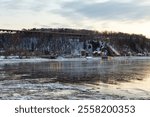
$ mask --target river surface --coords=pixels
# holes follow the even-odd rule
[[[121,99],[125,100],[130,99],[150,99],[150,57],[115,57],[109,60],[104,60],[91,58],[85,59],[64,59],[39,61],[37,63],[36,60],[29,62],[22,60],[15,60],[9,59],[11,60],[0,59],[0,99],[3,100],[48,100],[52,100],[56,99],[61,100],[74,100],[78,99],[85,100],[96,100]]]

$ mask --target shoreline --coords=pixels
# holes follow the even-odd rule
[[[55,59],[42,58],[36,57],[27,58],[23,58],[21,59],[17,57],[19,56],[10,56],[6,59],[4,56],[0,56],[0,65],[7,64],[27,63],[37,63],[42,62],[57,61],[55,62],[59,61],[57,62],[62,61],[96,61],[101,60],[105,61],[116,60],[135,60],[133,59],[138,60],[146,60],[146,59],[150,60],[150,56],[122,56],[110,57],[110,59],[106,60],[104,60],[100,57],[89,57],[73,58],[67,58],[59,57]]]

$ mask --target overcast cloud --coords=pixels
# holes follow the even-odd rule
[[[113,1],[108,1],[100,3],[92,3],[90,4],[84,1],[74,1],[72,2],[64,3],[63,7],[62,5],[63,13],[67,12],[66,13],[67,15],[70,10],[70,14],[74,15],[75,13],[83,16],[84,17],[96,19],[105,19],[116,20],[120,20],[124,19],[131,20],[147,18],[150,18],[150,5],[144,5],[140,4],[140,2],[136,4],[136,2],[135,1],[127,2],[128,3]],[[61,15],[68,16],[64,14],[63,14]],[[62,13],[60,12],[59,12],[60,14]]]
[[[150,0],[95,0],[0,0],[0,15],[1,19],[0,26],[2,28],[16,28],[20,29],[24,28],[41,27],[61,27],[65,26],[75,28],[89,28],[99,30],[107,30],[122,31],[132,33],[141,33],[150,36],[149,32],[147,30],[149,29],[150,25]]]
[[[1,0],[0,3],[0,8],[4,13],[8,11],[11,13],[12,12],[23,11],[20,13],[28,11],[37,13],[41,12],[44,12],[49,13],[50,16],[53,12],[54,14],[56,13],[64,17],[69,17],[73,19],[74,19],[74,14],[77,15],[89,18],[98,19],[108,19],[113,20],[128,19],[130,20],[146,18],[150,18],[150,2],[147,0],[125,0],[124,2],[119,0],[92,0],[92,3],[91,0],[59,0],[59,2],[55,0]]]

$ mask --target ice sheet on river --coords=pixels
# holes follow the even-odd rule
[[[0,99],[150,99],[150,57],[115,57],[110,60],[100,60],[100,58],[77,58],[73,59],[59,58],[54,60],[37,58],[23,59],[12,58],[6,59],[2,57],[0,59]],[[24,64],[17,64],[22,62]],[[3,65],[7,63],[9,65]]]

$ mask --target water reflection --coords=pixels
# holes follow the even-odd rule
[[[24,94],[20,92],[28,93],[27,94],[35,88],[36,91],[42,90],[41,95],[43,95],[43,90],[49,96],[49,92],[58,94],[56,91],[59,92],[61,89],[68,92],[61,92],[60,94],[64,93],[68,94],[73,93],[72,99],[78,99],[80,96],[87,97],[90,95],[95,95],[95,97],[88,97],[93,99],[102,95],[103,92],[107,92],[109,94],[114,95],[115,91],[115,99],[116,95],[122,95],[124,98],[124,95],[132,95],[132,97],[136,97],[136,94],[144,96],[149,99],[150,97],[150,59],[113,59],[108,61],[96,60],[92,61],[53,61],[38,63],[23,63],[8,65],[10,64],[0,65],[0,85],[2,92],[7,94],[1,86],[7,86],[6,92],[10,85],[12,90],[13,94],[16,89],[11,83],[16,82],[13,84],[18,84],[18,87],[24,87],[26,90],[26,86],[31,87],[30,91],[20,89],[18,90],[22,95]],[[52,83],[59,85],[58,83],[62,83],[64,85],[63,88],[58,87],[54,88],[55,86],[51,88]],[[74,87],[80,87],[80,85],[85,87],[83,88],[77,89]],[[35,84],[32,86],[27,83]],[[35,99],[36,95],[34,98],[30,96],[28,97]],[[47,82],[51,87],[47,86]],[[60,99],[59,95],[56,99]],[[62,100],[68,97],[63,97]],[[54,100],[56,98],[50,97]],[[87,91],[83,91],[84,88]],[[68,84],[69,86],[69,92],[68,89]],[[101,91],[100,94],[97,92]],[[43,84],[42,86],[39,84]],[[67,84],[67,89],[66,87]],[[74,96],[77,95],[79,96]]]
[[[49,79],[53,78],[53,82],[58,82],[56,81],[63,82],[68,82],[72,83],[83,82],[95,82],[100,81],[106,83],[116,84],[118,82],[129,81],[134,79],[139,80],[143,80],[148,73],[149,75],[150,67],[150,61],[148,60],[143,61],[137,60],[138,61],[128,60],[121,61],[112,60],[110,61],[54,61],[39,63],[23,63],[12,65],[6,65],[1,68],[1,81],[6,75],[8,79],[15,75],[19,75],[21,76],[17,78],[20,79],[30,79],[49,78]]]

